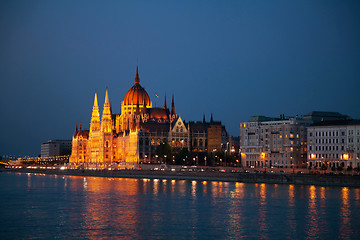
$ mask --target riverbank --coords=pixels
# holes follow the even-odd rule
[[[36,173],[61,175],[99,177],[124,178],[136,178],[159,179],[189,180],[204,181],[222,181],[231,182],[254,183],[288,184],[305,185],[331,186],[350,187],[360,187],[360,176],[334,175],[323,175],[301,174],[260,173],[250,173],[228,172],[194,172],[172,171],[133,170],[85,170],[67,169],[63,170],[59,169],[45,169],[17,168],[1,170],[5,172]]]

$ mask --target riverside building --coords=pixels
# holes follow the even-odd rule
[[[112,112],[107,89],[101,119],[98,105],[97,94],[95,94],[89,130],[83,129],[81,125],[75,128],[75,132],[72,139],[72,154],[68,162],[76,165],[83,164],[93,164],[104,166],[114,163],[121,163],[133,166],[140,162],[159,162],[159,157],[156,153],[156,148],[163,143],[167,142],[175,152],[185,148],[190,152],[201,153],[211,152],[222,147],[222,139],[225,129],[220,122],[216,122],[212,120],[209,122],[196,123],[192,122],[186,123],[182,119],[175,111],[174,95],[172,98],[171,109],[167,108],[166,95],[165,97],[164,106],[159,108],[153,107],[149,96],[145,89],[140,85],[139,71],[137,67],[134,85],[129,90],[121,103],[121,114],[113,114]]]
[[[318,122],[308,127],[308,133],[307,137],[308,141],[308,167],[319,168],[325,166],[331,168],[336,168],[340,167],[345,168],[351,167],[352,168],[359,167],[360,149],[360,120],[337,120],[333,121],[326,121]]]
[[[242,166],[247,167],[259,168],[274,167],[283,167],[285,168],[306,166],[306,152],[307,148],[306,137],[306,126],[310,124],[311,122],[300,117],[286,117],[282,114],[279,118],[273,118],[261,116],[257,116],[251,117],[249,121],[240,124],[240,149]]]

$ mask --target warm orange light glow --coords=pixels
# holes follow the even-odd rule
[[[311,155],[311,159],[315,159],[316,157],[316,155],[312,153]]]
[[[348,160],[349,159],[349,155],[347,154],[343,154],[343,158],[344,160]]]
[[[260,157],[262,158],[260,159],[265,159],[265,155],[266,157],[265,153],[261,153]]]

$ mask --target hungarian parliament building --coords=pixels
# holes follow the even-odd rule
[[[111,108],[107,88],[101,118],[96,92],[95,94],[89,130],[83,129],[81,125],[75,127],[75,132],[72,139],[72,153],[68,163],[79,164],[87,163],[96,164],[108,164],[115,163],[136,164],[140,162],[157,162],[156,150],[161,144],[168,143],[174,152],[179,151],[185,148],[199,161],[206,161],[207,154],[213,152],[220,151],[229,146],[230,137],[221,122],[213,121],[213,115],[207,123],[204,116],[202,121],[194,122],[184,122],[181,118],[175,111],[174,95],[172,96],[171,109],[168,108],[165,95],[164,107],[154,107],[147,92],[140,84],[140,80],[137,66],[134,86],[129,89],[121,103],[121,114],[114,114]]]

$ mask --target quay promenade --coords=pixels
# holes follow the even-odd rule
[[[254,183],[287,184],[308,185],[329,186],[352,187],[360,187],[360,176],[340,175],[308,174],[300,173],[302,174],[258,172],[259,173],[217,171],[213,170],[196,171],[182,170],[164,170],[158,169],[154,170],[132,170],[128,169],[118,170],[110,170],[106,169],[96,170],[62,169],[58,168],[51,169],[32,168],[10,168],[1,170],[4,172],[13,172],[26,173],[45,174],[68,175],[77,176],[123,178],[136,178],[159,179],[189,180],[202,181],[222,181],[231,182]]]

